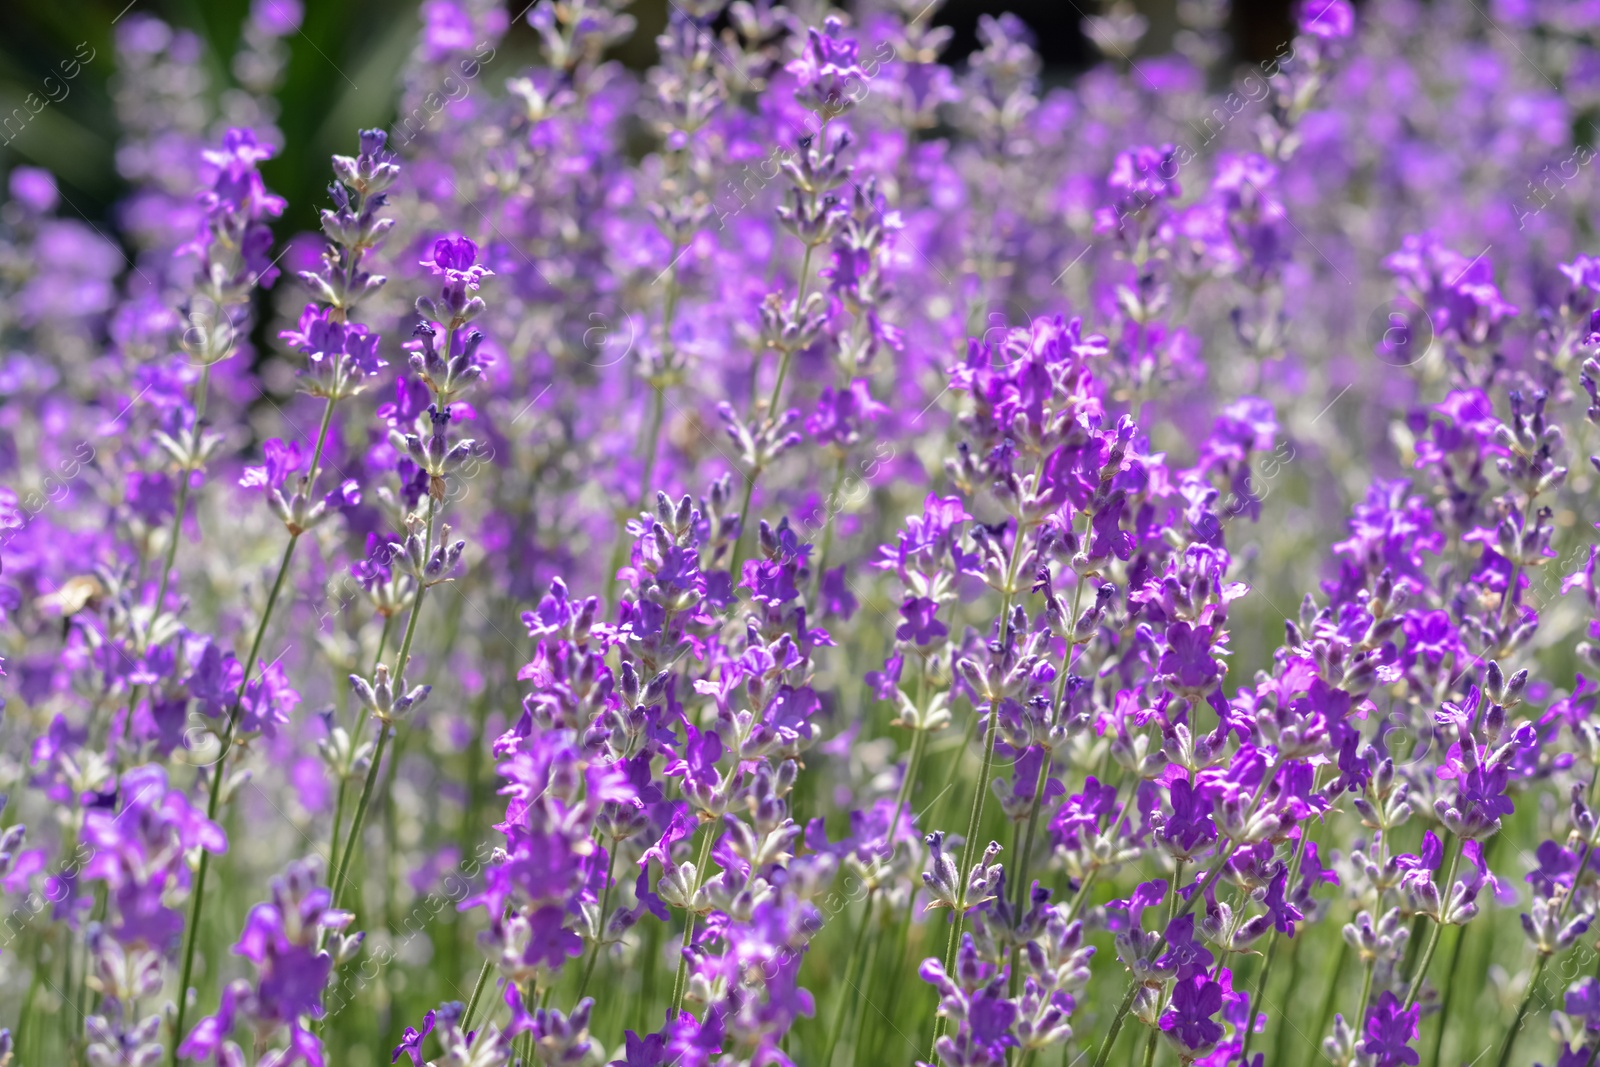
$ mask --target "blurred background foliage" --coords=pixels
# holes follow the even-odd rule
[[[125,189],[115,166],[117,128],[110,90],[115,23],[131,10],[143,10],[195,32],[206,45],[211,93],[220,94],[235,81],[228,68],[250,0],[3,0],[0,4],[0,121],[22,106],[30,93],[47,100],[45,80],[57,74],[60,61],[93,53],[77,78],[48,90],[49,103],[15,137],[0,136],[0,172],[22,162],[45,167],[56,174],[71,208],[91,221],[106,222]],[[393,118],[396,80],[419,27],[417,4],[406,0],[308,0],[301,31],[285,39],[291,53],[285,81],[277,96],[286,146],[262,168],[271,188],[287,198],[291,209],[278,226],[280,239],[317,226],[313,207],[321,202],[328,155],[349,149],[350,136],[357,127],[388,126]],[[948,0],[934,20],[955,30],[945,61],[958,65],[975,47],[979,15],[1012,11],[1034,28],[1050,80],[1063,81],[1095,60],[1098,52],[1081,30],[1084,13],[1095,14],[1094,0]],[[1289,0],[1235,0],[1229,21],[1236,59],[1265,58],[1291,36]],[[654,38],[666,22],[669,0],[640,0],[631,7],[640,31],[615,54],[620,61],[641,71],[655,61]],[[1133,6],[1150,22],[1139,53],[1161,53],[1170,50],[1179,4],[1196,0],[1138,0]],[[506,40],[508,71],[533,61],[535,37],[525,21],[516,18]],[[529,6],[525,0],[507,0],[512,15]]]

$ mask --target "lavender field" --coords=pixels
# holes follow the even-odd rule
[[[0,1067],[504,1067],[508,1065],[1078,1067],[1593,1067],[1600,1062],[1600,429],[1600,3],[1582,0],[1305,0],[1275,55],[1250,60],[1230,45],[1228,0],[1182,0],[1170,52],[1128,2],[1061,9],[1099,58],[1065,77],[1021,18],[983,16],[971,56],[952,58],[940,0],[673,0],[653,42],[625,0],[423,0],[396,79],[360,78],[389,119],[347,127],[292,202],[273,190],[273,164],[305,153],[278,123],[290,59],[315,48],[300,0],[254,0],[232,49],[133,3],[0,117],[0,140],[48,143],[83,71],[106,71],[119,193],[106,213],[81,211],[73,182],[24,161],[9,168],[0,236]]]

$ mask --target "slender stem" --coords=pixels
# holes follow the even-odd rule
[[[361,830],[378,774],[384,751],[393,728],[388,723],[380,722],[380,733],[357,804],[340,858],[339,866],[331,883],[335,906],[343,900],[345,880],[351,859],[360,841]]]
[[[382,784],[375,795],[381,808],[381,837],[384,858],[383,885],[383,929],[392,934],[396,929],[395,900],[394,890],[400,881],[398,836],[396,826],[396,805],[393,799],[398,770],[402,762],[406,741],[414,735],[414,731],[404,735],[397,734]],[[386,1010],[392,1016],[392,1003]],[[389,1043],[389,1035],[385,1035],[385,1044]]]
[[[921,767],[922,757],[925,750],[928,732],[923,729],[915,729],[906,771],[899,788],[888,834],[885,839],[891,849],[902,811],[906,805],[915,786],[915,780]]]
[[[1017,866],[1016,913],[1020,915],[1026,898],[1029,862],[1046,784],[1054,753],[1046,744],[1031,804],[1026,837]],[[1076,633],[1076,626],[1085,579],[1080,574],[1075,586],[1072,609],[1068,624],[1071,628],[1066,651],[1066,658],[1057,680],[1057,687],[1051,713],[1051,728],[1059,723],[1076,643],[1071,639]],[[1015,965],[1020,946],[1013,953],[1013,976],[1017,970]]]
[[[820,1061],[820,1067],[831,1067],[845,1019],[855,998],[851,995],[858,985],[858,965],[863,961],[867,940],[863,935],[872,913],[876,891],[876,886],[868,894],[863,912],[852,937],[852,946],[845,973],[844,987],[840,991],[839,1000],[829,1030],[828,1038],[824,1053]]]
[[[1414,916],[1404,954],[1400,962],[1399,975],[1402,982],[1409,983],[1415,971],[1418,950],[1424,943],[1423,935],[1427,927],[1428,918],[1425,914],[1419,913]]]
[[[852,1048],[854,1060],[860,1061],[865,1046],[866,1024],[869,1014],[859,1002],[863,998],[857,997],[851,1000],[855,1016],[855,1024]],[[862,939],[868,943],[868,954],[863,966],[862,973],[870,983],[877,972],[879,950],[883,939],[881,933]],[[891,942],[896,952],[891,958],[898,961],[898,942]],[[831,1063],[824,1063],[821,1067],[831,1067]],[[889,1011],[893,1010],[893,1001]]]
[[[462,1029],[470,1033],[475,1017],[476,1008],[480,1000],[493,966],[489,960],[484,960],[463,1014]]]
[[[377,664],[381,663],[391,634],[394,618],[393,613],[385,613],[383,617],[383,625],[374,660],[374,672]]]
[[[1026,825],[1026,830],[1022,845],[1018,853],[1014,914],[1021,916],[1028,896],[1028,873],[1046,780],[1053,756],[1051,749],[1045,746]],[[1020,978],[1022,945],[1013,946],[1010,980],[1010,991],[1014,996]]]
[[[420,584],[412,600],[412,607],[399,651],[391,675],[397,686],[403,678],[407,666],[416,628],[427,587]]]
[[[1340,947],[1333,966],[1329,973],[1328,982],[1318,1014],[1317,1029],[1312,1033],[1317,1037],[1325,1034],[1331,1021],[1333,1008],[1339,985],[1339,979],[1349,955],[1350,945],[1341,936],[1339,940]],[[1282,1057],[1277,1057],[1274,1062],[1280,1062]]]
[[[1365,970],[1361,995],[1353,1027],[1358,1034],[1365,1030],[1365,1015],[1370,999],[1376,962],[1376,958],[1368,960]]]
[[[331,423],[335,401],[331,397],[326,400],[317,438],[313,452],[310,466],[304,481],[304,491],[309,499],[313,492]]]
[[[1445,1031],[1448,1025],[1449,1015],[1454,990],[1458,982],[1450,981],[1444,985],[1438,1018],[1439,1023],[1436,1029],[1431,1055],[1428,1061],[1431,1067],[1437,1067],[1440,1058]],[[1454,942],[1447,973],[1451,975],[1457,974],[1468,927],[1463,926],[1459,930]]]
[[[649,421],[644,441],[643,450],[644,465],[641,479],[637,510],[642,510],[649,502],[652,478],[659,448],[659,439],[664,413],[664,386],[657,385],[652,388]]]
[[[1266,953],[1246,1014],[1246,1022],[1241,1053],[1241,1062],[1248,1063],[1248,1056],[1257,1019],[1260,1015],[1260,1006],[1266,989],[1267,983],[1276,955],[1279,943],[1279,932],[1275,927],[1270,935]]]
[[[153,611],[156,616],[160,614],[168,588],[171,573],[175,564],[176,551],[181,538],[181,529],[183,518],[186,512],[190,491],[190,482],[193,471],[186,468],[180,474],[176,503],[176,510],[168,545],[159,577],[156,597],[153,603]]]
[[[814,565],[813,588],[813,600],[819,594],[828,556],[831,550],[839,506],[838,499],[844,478],[849,454],[841,449],[838,458],[832,485],[828,495],[823,501],[826,517],[816,561]]]
[[[944,961],[945,973],[951,973],[964,924],[966,906],[965,888],[972,842],[980,827],[986,795],[988,778],[992,770],[995,745],[998,734],[997,723],[991,722],[970,814],[966,838],[963,843],[962,861],[957,871],[959,903],[953,910]],[[943,1016],[936,1015],[934,1038],[935,1045],[943,1030]],[[929,1060],[933,1061],[936,1054],[930,1050]]]
[[[337,865],[339,838],[339,833],[343,820],[343,816],[348,794],[349,777],[347,773],[341,775],[338,790],[336,796],[336,803],[330,833],[330,844],[329,869],[330,873]]]
[[[389,724],[380,722],[379,738],[354,812],[344,848],[340,854],[338,867],[332,885],[336,906],[342,898],[346,873],[359,840],[379,772],[383,754],[392,728]],[[408,660],[427,586],[418,584],[404,636],[392,674],[397,688],[403,688],[403,672]],[[430,497],[430,532],[432,527],[433,502]]]
[[[655,975],[659,967],[661,942],[665,927],[665,923],[649,923],[644,929],[640,954],[642,961],[639,984],[638,1005],[641,1030],[649,1031],[655,1029],[655,1021],[649,1012],[655,987]]]
[[[525,1065],[531,1065],[533,1061],[532,1053],[533,1039],[533,1033],[529,1031],[523,1034],[519,1040],[522,1049],[520,1062]],[[535,1003],[535,995],[536,986],[532,979],[524,986],[523,997],[525,1009]],[[545,1005],[543,998],[549,994],[547,989],[538,998],[538,1009],[543,1009]]]
[[[1069,905],[1066,920],[1070,922],[1077,912],[1097,879],[1100,870],[1100,866],[1096,865],[1091,867],[1080,883],[1077,892]]]
[[[1412,977],[1412,981],[1403,1005],[1403,1009],[1409,1009],[1415,1002],[1420,992],[1430,964],[1437,947],[1444,924],[1441,918],[1433,927],[1427,945]],[[1444,880],[1441,900],[1447,902],[1451,894],[1461,854],[1459,843],[1453,851],[1447,874]]]
[[[57,1014],[63,1051],[64,1049],[70,1057],[75,1043],[74,1027],[75,1019],[72,1013],[62,1011]],[[64,941],[61,952],[62,958],[61,989],[73,989],[72,965],[73,947],[71,939]],[[63,995],[62,1000],[63,1006],[69,1003]]]
[[[687,909],[686,926],[677,972],[674,983],[673,1004],[666,1020],[670,1023],[678,1017],[686,990],[688,956],[698,913],[692,907],[703,883],[710,850],[715,834],[712,823],[707,823],[702,830],[702,838],[696,866],[694,892]]]
[[[745,483],[739,512],[740,530],[735,542],[729,570],[736,586],[740,579],[740,566],[743,560],[745,536],[752,525],[751,506],[755,483],[762,472],[760,467],[755,467],[744,478]]]
[[[1286,990],[1298,991],[1302,968],[1302,955],[1305,937],[1290,940],[1287,946],[1289,961],[1289,971],[1285,985]],[[1284,1041],[1290,1027],[1278,1026],[1267,1062],[1279,1064],[1284,1062]],[[1314,1049],[1315,1045],[1314,1040],[1310,1042]],[[1341,955],[1339,962],[1343,963]]]
[[[1248,1064],[1248,1056],[1267,983],[1279,943],[1279,931],[1275,925],[1271,933],[1263,965],[1253,994],[1248,1002],[1246,1017],[1247,1022],[1242,1042],[1241,1061]],[[1297,882],[1304,852],[1309,836],[1303,827],[1291,861],[1287,882],[1291,888]]]
[[[29,1039],[35,1036],[36,1022],[34,1010],[40,985],[43,978],[43,969],[45,965],[41,958],[41,945],[36,942],[34,949],[34,959],[29,987],[20,1011],[18,1025],[15,1037],[15,1045],[20,1063],[28,1063],[37,1061],[37,1051],[28,1044]],[[37,1040],[32,1043],[37,1046]]]
[[[165,551],[164,562],[159,575],[157,593],[152,605],[152,622],[161,614],[181,537],[181,530],[190,495],[190,484],[194,469],[186,467],[180,471],[173,519]],[[210,368],[209,364],[202,367],[201,374],[197,380],[192,403],[195,413],[195,432],[198,437],[208,397]],[[135,684],[129,692],[128,713],[130,720],[136,709],[141,695],[141,687]],[[145,564],[144,551],[141,547],[138,586],[143,587]],[[94,727],[99,711],[98,701],[90,717],[90,726]],[[144,542],[148,546],[148,533]],[[109,735],[109,721],[106,730]]]
[[[976,837],[981,825],[998,732],[998,725],[991,705],[988,734],[983,758],[973,797],[966,836],[963,842],[961,862],[957,871],[960,906],[953,909],[950,932],[943,961],[946,974],[952,970],[965,919],[965,883]],[[1009,616],[1016,588],[1016,573],[1028,531],[1019,513],[1008,565],[999,618],[999,639],[1004,646],[1009,633]],[[935,1011],[934,1045],[943,1033],[945,1019]],[[1036,486],[1044,463],[1042,456],[1035,468],[1032,484]],[[929,1061],[937,1055],[930,1050]]]
[[[1526,991],[1520,1003],[1512,1025],[1505,1035],[1497,1061],[1498,1067],[1507,1067],[1510,1062],[1512,1050],[1537,991],[1543,971],[1550,958],[1549,953],[1540,953],[1535,962]]]
[[[608,861],[607,879],[603,887],[599,904],[598,923],[594,942],[578,988],[576,1000],[581,1002],[597,962],[603,942],[610,896],[615,872],[617,849],[617,842],[613,840]]]
[[[775,417],[783,387],[794,352],[794,345],[786,345],[782,350],[776,379],[768,400],[766,410],[768,417]],[[804,305],[810,281],[810,266],[815,246],[808,242],[805,247],[798,283],[797,295],[794,306],[796,319],[798,319]]]
[[[165,597],[174,563],[189,495],[192,469],[181,470],[177,494],[176,509],[165,555],[165,561],[158,579],[158,589],[153,610],[159,615]],[[207,402],[210,368],[210,364],[203,366],[196,386],[193,403],[195,411],[195,433],[199,433]]]
[[[215,823],[220,804],[228,757],[231,751],[244,692],[259,655],[266,631],[289,570],[300,534],[292,533],[285,548],[279,568],[245,662],[241,677],[239,693],[231,704],[221,741],[219,754],[213,766],[206,817]],[[171,1062],[175,1067],[178,1062],[177,1049],[183,1038],[189,986],[203,905],[210,853],[201,849],[193,886],[185,939],[173,1031]]]
[[[1157,1050],[1159,1030],[1152,1027],[1147,1039],[1143,1060],[1143,1067],[1153,1067]]]
[[[778,366],[778,370],[773,389],[767,401],[767,407],[768,417],[776,417],[772,414],[776,411],[777,405],[781,397],[782,387],[786,379],[788,370],[792,360],[793,347],[785,347],[781,354]]]
[[[735,583],[739,582],[739,568],[743,558],[743,550],[746,537],[754,527],[749,511],[755,483],[764,469],[759,464],[747,475],[743,501],[740,512],[740,531],[734,546],[731,569]],[[775,419],[783,388],[794,353],[794,346],[785,344],[782,348],[775,381],[766,403],[764,418]],[[810,279],[810,267],[814,246],[807,242],[802,262],[795,305],[795,313],[797,318],[805,301]]]
[[[884,1025],[897,1016],[899,997],[908,984],[894,979],[882,983],[889,987],[889,999],[881,1012],[874,1010],[871,1014],[870,1041],[864,1041],[869,1013],[863,1010],[858,1017],[858,1033],[855,1058],[857,1062],[874,1059],[884,1033]],[[888,959],[889,972],[896,977],[904,964],[914,912],[914,892],[896,927]]]
[[[349,768],[346,768],[340,779],[334,815],[330,832],[330,844],[329,869],[330,875],[340,868],[340,831],[343,824],[343,816],[349,793]],[[392,631],[394,614],[386,612],[383,616],[383,623],[377,648],[374,658],[374,672],[377,664],[381,663]],[[332,885],[339,884],[335,880]]]
[[[650,413],[647,430],[642,445],[644,465],[634,511],[643,511],[649,502],[654,467],[657,456],[660,431],[663,419],[664,397],[664,385],[654,384],[652,388]],[[605,591],[607,603],[614,607],[617,583],[616,574],[622,563],[629,544],[625,531],[614,539],[605,577]]]
[[[1513,1023],[1504,1039],[1498,1060],[1499,1067],[1507,1067],[1511,1052],[1536,993],[1539,981],[1552,953],[1540,952],[1536,959],[1529,982]],[[1577,895],[1576,878],[1574,887],[1562,901],[1555,918],[1555,925],[1559,927],[1573,898]],[[1586,839],[1576,869],[1580,873],[1585,869],[1589,855],[1593,849],[1592,840]],[[1592,806],[1596,786],[1600,781],[1600,764],[1597,764],[1591,778],[1589,790],[1590,803]],[[1444,1020],[1441,1014],[1440,1035],[1435,1047],[1434,1060],[1438,1059],[1438,1043],[1442,1043]],[[1459,957],[1460,943],[1466,932],[1464,927],[1457,941],[1455,956]],[[1595,1052],[1600,1050],[1600,1043],[1590,1053],[1590,1063],[1594,1060]],[[1444,1004],[1448,1007],[1449,990],[1447,985]],[[1456,966],[1452,963],[1452,973]],[[1533,503],[1530,497],[1529,506]]]

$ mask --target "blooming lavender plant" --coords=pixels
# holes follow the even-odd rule
[[[1444,4],[1307,0],[1277,56],[1256,68],[1227,67],[1214,40],[1224,10],[1184,3],[1178,55],[1148,54],[1138,13],[1114,4],[1085,28],[1107,61],[1058,84],[1017,17],[983,18],[974,54],[949,64],[937,4],[676,4],[645,72],[608,58],[636,27],[614,0],[532,4],[537,61],[516,68],[507,9],[488,0],[425,0],[392,131],[355,130],[353,155],[336,155],[319,237],[296,237],[260,170],[282,143],[273,102],[303,11],[289,0],[253,4],[223,91],[200,37],[135,11],[117,24],[118,242],[67,215],[53,177],[18,167],[0,218],[0,678],[0,1064],[317,1063],[706,1065],[895,1062],[966,1065],[1593,1064],[1600,1042],[1597,974],[1600,596],[1595,583],[1600,284],[1579,154],[1600,98],[1600,55],[1578,8],[1558,0],[1495,7],[1492,26]]]

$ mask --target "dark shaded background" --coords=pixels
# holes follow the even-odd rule
[[[108,82],[114,68],[112,41],[115,20],[132,10],[148,12],[195,31],[209,44],[212,88],[230,84],[228,69],[250,0],[45,0],[0,0],[0,116],[9,115],[31,91],[43,97],[41,82],[85,40],[96,52],[63,101],[47,105],[10,145],[0,145],[0,171],[25,162],[54,171],[70,204],[89,219],[103,220],[124,191],[113,162],[117,131]],[[315,228],[315,217],[297,218],[294,206],[320,202],[328,154],[350,150],[353,131],[360,126],[387,126],[392,118],[395,79],[413,44],[418,25],[414,0],[307,0],[303,30],[285,39],[292,53],[279,99],[286,149],[262,168],[270,186],[292,204],[283,232]],[[975,48],[978,15],[1012,11],[1035,29],[1048,80],[1061,81],[1092,62],[1097,54],[1079,26],[1084,12],[1095,12],[1094,0],[948,0],[934,20],[956,31],[946,59],[957,64]],[[1230,32],[1236,60],[1266,59],[1290,35],[1289,0],[1233,0]],[[639,32],[617,55],[632,67],[647,67],[654,59],[653,37],[666,20],[667,0],[637,0],[631,10],[640,22]],[[1136,6],[1151,22],[1140,52],[1164,52],[1171,46],[1177,0],[1136,0]],[[518,18],[506,42],[510,70],[535,57],[533,31]],[[507,0],[513,13],[523,8],[525,0]]]

